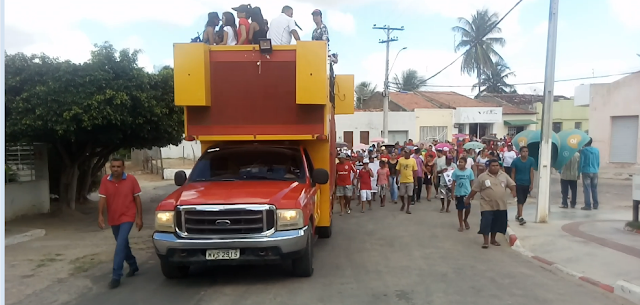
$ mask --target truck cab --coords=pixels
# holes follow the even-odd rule
[[[267,40],[259,45],[227,46],[211,46],[200,43],[174,44],[174,85],[175,105],[184,107],[186,139],[200,141],[203,153],[190,172],[178,171],[173,179],[179,188],[160,202],[156,209],[153,241],[165,278],[180,278],[188,276],[189,270],[193,266],[217,265],[291,263],[293,275],[309,278],[313,273],[313,246],[317,238],[329,238],[332,234],[331,204],[335,177],[334,161],[336,156],[335,114],[353,114],[354,88],[353,75],[334,75],[328,56],[326,43],[322,41],[300,41],[295,45],[273,47]]]

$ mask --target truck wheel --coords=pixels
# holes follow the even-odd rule
[[[189,272],[190,266],[176,265],[171,263],[165,259],[160,259],[161,267],[162,274],[168,279],[179,279],[187,277]]]
[[[322,227],[316,227],[316,234],[318,237],[323,239],[330,238],[332,234],[332,226],[330,223],[330,226]]]
[[[302,256],[292,260],[292,267],[293,275],[299,277],[311,277],[314,271],[313,264],[313,249],[312,236],[310,235],[308,239],[307,244]]]

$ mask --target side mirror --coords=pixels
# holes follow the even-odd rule
[[[187,176],[185,172],[185,171],[180,170],[180,171],[175,172],[174,177],[174,182],[176,186],[181,186],[185,184],[187,180]]]
[[[312,174],[312,179],[311,179],[313,183],[322,184],[327,184],[329,181],[329,173],[327,170],[323,169],[315,169]]]

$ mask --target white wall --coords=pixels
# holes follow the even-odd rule
[[[574,97],[574,105],[577,106],[589,106],[591,102],[591,84],[587,84],[585,85],[580,85],[575,88]]]
[[[503,114],[502,117],[503,121],[493,124],[493,133],[495,133],[498,138],[502,138],[504,135],[508,134],[508,126],[504,125],[504,121],[513,120],[529,120],[536,121],[536,114]],[[536,130],[536,126],[537,125],[534,124],[525,126],[525,130]]]
[[[502,107],[459,107],[455,109],[454,116],[454,123],[458,124],[477,123],[495,123],[501,121],[502,113]]]
[[[20,216],[47,213],[50,211],[49,180],[34,180],[32,181],[7,183],[5,186],[5,222],[16,218]]]
[[[416,121],[416,129],[419,135],[420,127],[427,126],[447,126],[447,139],[451,140],[453,134],[457,133],[457,130],[454,130],[454,109],[415,109]],[[419,141],[423,141],[426,139],[419,139]]]
[[[190,159],[194,159],[194,154],[197,160],[201,155],[201,145],[199,141],[184,141],[177,146],[172,145],[165,147],[161,149],[162,153],[162,158],[165,159],[183,158]]]
[[[383,129],[383,112],[356,112],[351,115],[336,115],[336,131],[338,141],[344,141],[343,136],[343,131],[353,131],[353,144],[360,143],[360,131],[369,131],[369,139],[381,136]],[[418,139],[418,134],[416,127],[416,114],[413,112],[389,112],[389,131],[408,131],[409,139]]]

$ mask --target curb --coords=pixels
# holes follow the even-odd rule
[[[563,266],[527,251],[521,244],[513,230],[508,226],[505,236],[507,239],[512,249],[518,251],[523,255],[531,258],[543,264],[556,269],[568,275],[606,291],[620,296],[637,304],[640,304],[640,286],[621,280],[617,281],[614,286],[608,285],[586,276],[571,270]]]
[[[8,237],[5,238],[5,246],[13,245],[19,243],[34,239],[40,237],[45,236],[46,232],[44,229],[35,229],[27,232]]]

